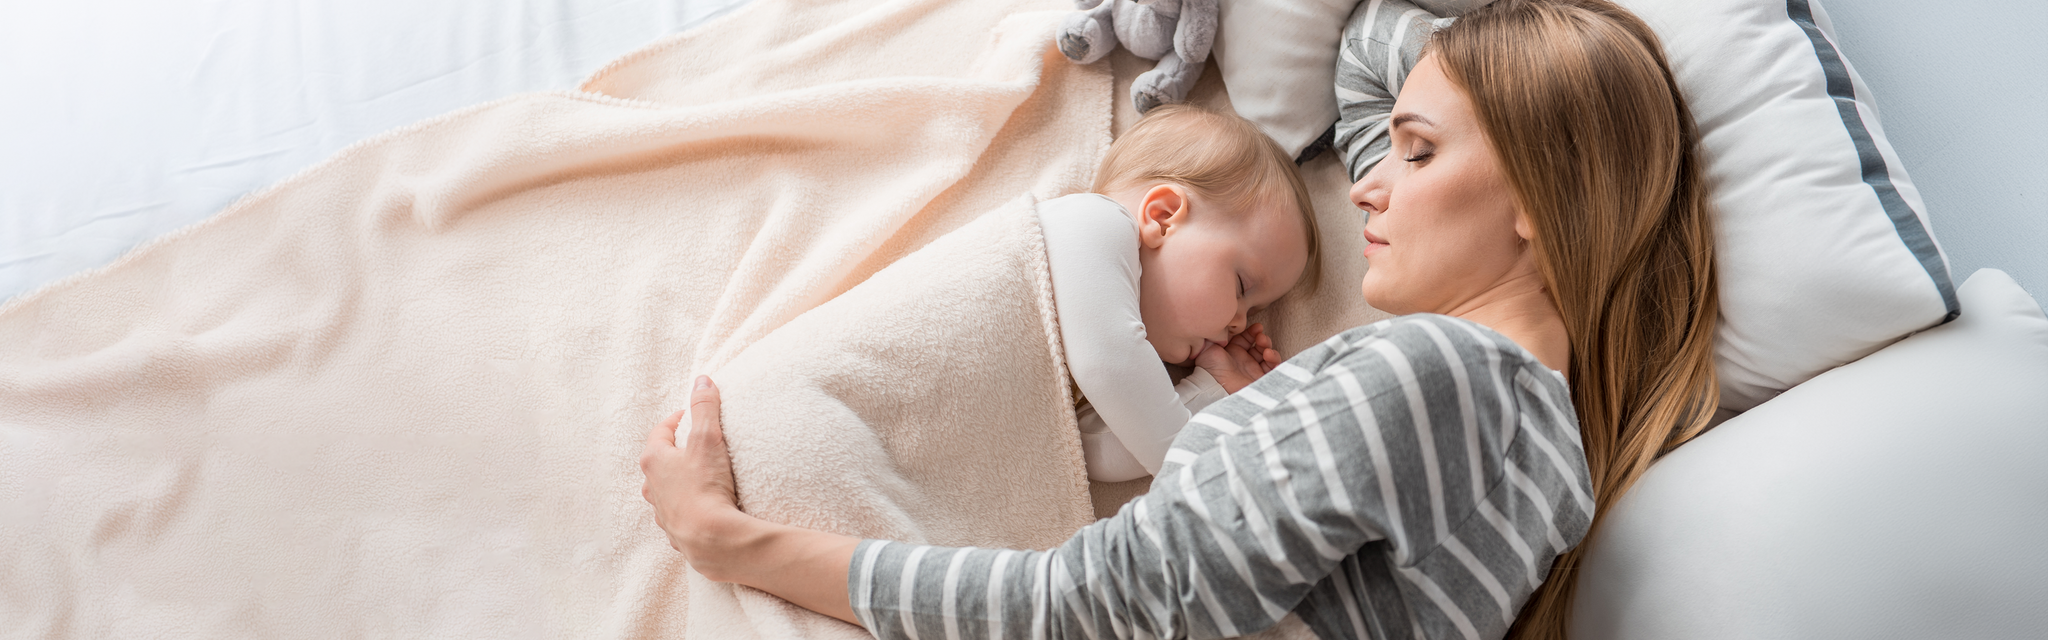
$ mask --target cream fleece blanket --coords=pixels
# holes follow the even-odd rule
[[[715,23],[644,49],[594,76],[581,91],[520,95],[379,136],[102,269],[25,296],[0,309],[0,633],[32,637],[851,637],[856,629],[693,577],[664,541],[639,493],[638,452],[646,428],[685,403],[694,373],[721,377],[745,506],[768,517],[861,533],[954,543],[1048,546],[1088,519],[1089,505],[1040,272],[1033,272],[1028,200],[1083,190],[1110,136],[1110,72],[1071,64],[1047,44],[1062,1],[908,0],[845,3],[758,0]],[[980,294],[955,307],[918,306],[949,287]],[[938,314],[985,323],[981,331],[927,328]],[[962,412],[1010,418],[970,425]],[[952,431],[900,430],[951,423]]]
[[[963,546],[1042,548],[1054,546],[1094,519],[1058,334],[1043,241],[1032,197],[1024,197],[892,264],[859,285],[769,333],[719,371],[725,419],[743,509],[770,520],[870,537]],[[691,575],[692,635],[722,638],[867,637],[860,629],[804,611],[753,590],[712,583]],[[746,611],[744,622],[711,612]],[[745,623],[709,628],[711,620]]]

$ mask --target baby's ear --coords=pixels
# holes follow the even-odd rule
[[[1137,213],[1142,243],[1149,248],[1158,248],[1179,226],[1189,222],[1189,200],[1183,186],[1170,184],[1159,184],[1148,189],[1144,195]]]

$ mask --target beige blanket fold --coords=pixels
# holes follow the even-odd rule
[[[1044,546],[1087,517],[1086,493],[1060,404],[1059,364],[1039,322],[1045,299],[1021,267],[987,257],[948,272],[915,250],[981,238],[983,248],[1029,246],[1029,227],[1005,226],[1029,201],[1084,189],[1109,138],[1109,70],[1071,64],[1047,44],[1064,2],[947,0],[836,3],[754,0],[729,16],[626,57],[578,91],[519,95],[378,136],[102,268],[0,306],[0,635],[31,637],[844,637],[852,628],[761,597],[695,583],[640,501],[637,457],[646,428],[686,403],[689,379],[704,371],[728,377],[735,452],[748,507],[779,518],[939,542]],[[987,336],[915,328],[937,309],[881,303],[909,286],[847,296],[900,263],[998,291],[979,312],[1001,316]],[[803,423],[862,454],[804,463],[820,442],[778,442],[776,409],[829,408],[828,395],[855,421]],[[935,424],[969,392],[1016,417],[979,433],[901,433],[859,424]],[[866,407],[821,381],[856,381],[863,366],[925,374],[875,389],[904,402]],[[944,377],[972,337],[1027,355],[973,363],[976,382]],[[956,488],[962,463],[990,460],[997,445],[1024,451],[1003,474]],[[874,499],[869,511],[801,511],[798,493],[813,490]],[[963,518],[958,503],[999,494],[1032,522]],[[826,306],[898,321],[865,333],[833,320]]]
[[[722,382],[725,423],[744,509],[764,519],[867,537],[962,546],[1047,549],[1094,519],[1051,297],[1050,279],[1033,200],[1027,196],[941,238],[763,337],[715,374]],[[758,592],[713,583],[691,576],[692,618],[723,619],[725,610],[745,610],[757,635],[718,635],[731,638],[866,637],[859,629],[811,614]]]

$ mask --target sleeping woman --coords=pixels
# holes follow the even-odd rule
[[[1717,314],[1711,229],[1696,155],[1697,133],[1655,35],[1639,18],[1604,0],[1497,0],[1433,34],[1404,82],[1353,90],[1399,92],[1386,115],[1389,153],[1353,184],[1351,198],[1368,216],[1362,296],[1398,318],[1346,331],[1289,359],[1239,392],[1204,409],[1176,437],[1148,493],[1047,551],[959,549],[847,537],[763,521],[737,509],[715,387],[705,378],[694,391],[686,447],[676,447],[675,419],[651,429],[642,462],[646,494],[673,546],[705,577],[754,587],[865,628],[878,637],[1224,637],[1289,625],[1324,638],[1563,636],[1580,541],[1655,458],[1703,430],[1717,395],[1711,352]],[[1413,17],[1382,7],[1373,42]]]

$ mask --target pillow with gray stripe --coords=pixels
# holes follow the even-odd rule
[[[1883,135],[1870,93],[1835,45],[1831,27],[1817,0],[1618,0],[1656,30],[1701,132],[1705,175],[1716,217],[1723,314],[1716,348],[1724,411],[1741,412],[1829,369],[1852,362],[1908,335],[1954,318],[1959,309],[1945,257],[1933,237],[1921,198]],[[1385,121],[1404,74],[1431,29],[1444,23],[1436,15],[1401,0],[1366,0],[1353,10],[1340,43],[1335,86],[1340,115],[1333,146],[1355,179],[1385,155]]]

